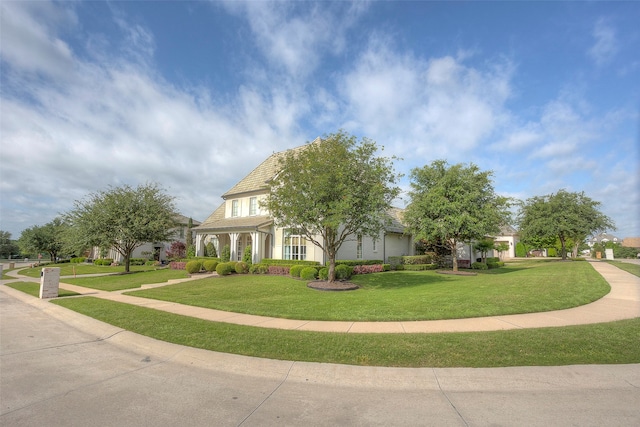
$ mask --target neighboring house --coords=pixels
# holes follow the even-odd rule
[[[147,242],[135,249],[132,253],[130,258],[149,258],[158,261],[167,261],[166,252],[170,247],[172,242],[179,241],[186,244],[186,237],[188,226],[189,218],[182,215],[177,215],[175,219],[178,222],[179,226],[173,229],[174,233],[173,238],[167,242]],[[114,249],[110,249],[105,257],[111,259],[115,262],[123,262],[124,259],[122,255]],[[93,248],[89,258],[100,258],[100,248]],[[192,220],[193,227],[200,225],[200,221]]]
[[[268,195],[268,182],[278,173],[279,161],[285,152],[278,152],[270,156],[223,195],[223,202],[210,216],[197,227],[193,228],[197,256],[202,256],[207,243],[212,241],[219,255],[224,245],[229,245],[232,260],[241,260],[247,246],[251,246],[252,262],[257,263],[266,258],[296,260],[313,260],[324,264],[327,260],[324,251],[293,229],[284,229],[275,226],[273,218],[260,205],[260,201],[265,200]],[[375,239],[365,236],[356,235],[344,242],[337,254],[337,259],[378,259],[387,261],[389,256],[413,255],[413,242],[410,236],[406,235],[400,219],[402,210],[394,208],[389,211],[390,225]],[[291,149],[302,150],[307,145]]]
[[[618,243],[622,243],[622,240],[615,236],[607,233],[601,233],[588,239],[587,242],[590,248],[594,248],[592,247],[597,243],[601,243],[603,244],[609,242]]]
[[[624,238],[621,245],[625,247],[640,248],[640,237],[626,237],[628,238]]]
[[[506,225],[501,227],[499,235],[487,237],[493,239],[496,246],[502,243],[508,244],[509,249],[501,253],[496,250],[491,250],[487,252],[486,257],[497,257],[504,260],[515,258],[515,247],[519,240],[518,232],[511,225]],[[481,257],[481,253],[473,249],[476,242],[471,242],[458,245],[458,264],[460,267],[467,268],[474,262]]]

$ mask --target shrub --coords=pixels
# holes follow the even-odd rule
[[[229,245],[225,245],[222,250],[221,252],[220,259],[221,257],[221,262],[225,263],[230,261],[230,249]]]
[[[433,258],[431,254],[425,254],[423,255],[409,256],[405,256],[401,257],[402,259],[402,264],[407,265],[430,264],[433,262]]]
[[[389,264],[382,264],[383,268],[383,271],[390,271],[391,269],[391,265]]]
[[[477,270],[487,270],[488,268],[487,264],[480,262],[475,262],[471,264],[471,268]]]
[[[503,262],[497,261],[499,262],[487,262],[487,265],[488,269],[493,269],[501,267],[505,265],[505,263]]]
[[[350,278],[353,273],[353,268],[349,266],[344,264],[339,264],[341,265],[337,265],[335,269],[335,273],[336,279],[341,280],[346,280],[350,279]]]
[[[264,274],[268,273],[268,266],[265,264],[259,263],[261,264],[255,264],[251,265],[249,269],[249,273],[254,274]]]
[[[145,265],[147,261],[146,259],[142,258],[131,258],[130,261],[130,265]]]
[[[374,265],[358,265],[353,267],[353,274],[367,274],[372,273],[383,272],[384,270],[383,265],[381,264],[378,264]]]
[[[300,275],[300,277],[305,280],[314,280],[317,278],[318,270],[314,267],[305,267],[301,270]]]
[[[547,253],[548,257],[557,257],[558,255],[558,253],[557,249],[552,247],[553,248],[548,248]]]
[[[166,250],[166,255],[168,259],[173,260],[178,260],[184,258],[186,255],[186,247],[184,243],[179,241],[175,241],[170,244],[170,248]]]
[[[193,260],[195,261],[190,261],[186,263],[185,268],[186,272],[190,274],[194,274],[199,272],[202,268],[202,263],[201,261]]]
[[[238,261],[235,265],[235,272],[239,274],[244,274],[248,273],[249,269],[249,267],[247,263],[243,261],[239,262]]]
[[[296,265],[315,266],[319,266],[319,262],[315,261],[301,260],[287,260],[275,259],[265,258],[260,261],[264,264],[271,266],[272,265],[284,265],[289,266]]]
[[[215,247],[212,242],[208,242],[205,247],[205,252],[207,256],[212,257],[217,257],[217,252]]]
[[[402,269],[397,267],[402,266],[402,257],[400,256],[389,256],[388,258],[390,267],[393,270],[395,270]]]
[[[370,265],[381,264],[384,262],[381,260],[365,260],[359,259],[361,260],[337,260],[335,261],[336,265],[344,264],[349,266],[364,265]],[[327,267],[329,263],[327,261]]]
[[[301,277],[301,271],[306,267],[302,265],[295,265],[290,268],[290,275],[293,277]]]
[[[290,266],[280,265],[269,265],[268,268],[268,274],[285,275],[289,275],[290,273]]]
[[[252,247],[250,246],[246,246],[244,250],[242,261],[246,263],[247,265],[251,265],[252,263]]]
[[[403,265],[403,270],[410,271],[418,271],[433,270],[437,269],[437,265],[435,264],[409,264],[407,265]]]
[[[203,266],[206,271],[208,272],[212,272],[216,271],[216,268],[219,263],[218,261],[214,260],[207,260],[203,262]]]
[[[229,275],[234,271],[234,267],[235,267],[232,263],[228,262],[220,262],[216,267],[216,271],[218,275],[222,276]]]
[[[85,261],[86,257],[73,257],[75,258],[71,258],[70,262],[73,263],[83,263]]]
[[[98,259],[94,260],[94,265],[103,266],[109,266],[113,263],[113,259],[104,258],[102,259]]]
[[[515,248],[516,256],[517,257],[526,257],[527,253],[526,247],[523,242],[518,242],[516,245],[516,250]]]
[[[318,273],[319,279],[323,280],[327,280],[328,278],[328,268],[326,267],[324,267],[320,269]]]
[[[169,263],[170,269],[179,270],[184,270],[186,266],[186,262],[173,261]]]

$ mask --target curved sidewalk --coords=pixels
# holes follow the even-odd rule
[[[477,318],[424,321],[374,322],[293,320],[235,313],[125,295],[119,293],[98,291],[77,286],[61,283],[61,288],[96,297],[212,321],[267,328],[308,331],[351,333],[425,333],[490,331],[529,328],[553,327],[607,322],[640,317],[640,278],[605,262],[592,261],[591,265],[611,285],[611,291],[601,299],[589,304],[569,309],[536,313],[492,316]]]

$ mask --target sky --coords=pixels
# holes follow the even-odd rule
[[[341,129],[359,138],[368,137],[385,149],[379,155],[399,157],[394,163],[396,172],[404,174],[398,208],[409,204],[410,171],[442,158],[450,164],[473,163],[484,171],[493,171],[493,185],[497,194],[523,200],[564,190],[580,192],[601,203],[600,209],[618,226],[613,234],[621,238],[640,235],[640,2],[447,2],[417,1],[325,2],[89,1],[5,1],[0,2],[0,228],[17,239],[24,228],[44,224],[73,208],[75,201],[111,187],[156,183],[172,195],[181,214],[202,222],[222,203],[221,195],[273,153],[298,146]]]

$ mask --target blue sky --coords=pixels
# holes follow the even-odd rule
[[[409,171],[443,158],[451,164],[473,162],[483,170],[493,170],[496,192],[520,199],[565,190],[582,191],[602,204],[602,211],[616,221],[618,237],[640,236],[640,26],[640,2],[96,2],[2,1],[1,7],[0,78],[1,195],[0,228],[18,238],[23,228],[43,224],[73,207],[73,202],[108,186],[157,182],[173,195],[182,214],[202,221],[222,202],[220,196],[273,152],[291,148],[340,129],[372,139],[385,148],[383,154],[403,158],[395,163],[396,171],[406,174],[401,186],[407,191]],[[396,203],[402,208],[409,200],[405,197]]]

